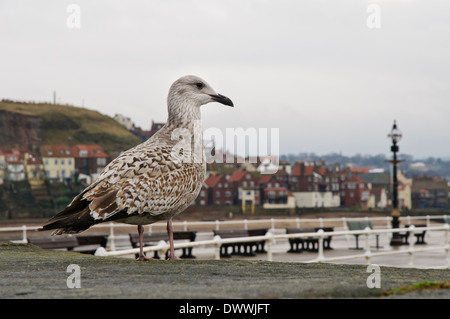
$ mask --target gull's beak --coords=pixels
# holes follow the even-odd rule
[[[219,103],[233,107],[234,107],[233,102],[227,97],[220,94],[215,95],[211,94],[210,93],[211,98],[215,101],[219,102]]]

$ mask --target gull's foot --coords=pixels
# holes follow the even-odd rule
[[[152,258],[148,258],[142,255],[140,256],[135,260],[140,261],[147,261],[156,260],[158,259]]]
[[[180,260],[182,259],[174,255],[169,254],[169,257],[168,255],[167,260]]]

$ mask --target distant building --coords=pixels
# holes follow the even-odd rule
[[[0,185],[4,183],[5,177],[6,162],[5,157],[5,152],[4,154],[2,150],[0,150]]]
[[[131,119],[130,118],[120,114],[115,114],[114,119],[115,120],[120,124],[125,127],[128,131],[134,130],[135,126]]]
[[[262,202],[264,209],[287,209],[291,211],[295,211],[296,202],[293,193],[284,187],[269,187],[264,189],[264,199]]]
[[[157,123],[152,120],[152,123],[150,131],[148,134],[148,138],[150,138],[152,136],[166,124],[164,123]]]
[[[344,207],[357,207],[366,208],[370,198],[370,190],[368,186],[358,175],[355,174],[348,177],[341,182],[340,188],[341,206]]]
[[[42,185],[44,181],[45,177],[45,171],[43,163],[40,157],[36,156],[32,154],[26,153],[25,156],[24,160],[26,175],[28,180],[31,185]]]
[[[75,158],[73,153],[72,148],[66,145],[42,145],[41,148],[41,158],[44,165],[45,172],[47,178],[53,181],[64,181],[72,179],[74,175],[75,171]]]
[[[294,192],[293,194],[295,201],[296,207],[303,208],[324,208],[339,207],[341,203],[340,204],[340,199],[339,195],[334,194],[331,192],[319,192],[315,191],[313,192]]]
[[[235,191],[234,196],[234,203],[242,206],[243,210],[245,211],[247,205],[251,205],[253,207],[260,204],[260,194],[257,182],[258,179],[251,172],[239,170],[233,173],[229,178],[228,181],[232,183]]]
[[[438,177],[432,177],[424,176],[422,177],[413,177],[412,187],[411,191],[412,195],[412,208],[449,208],[449,187],[447,182],[445,179]]]
[[[100,174],[102,170],[106,167],[110,160],[108,155],[105,153],[100,145],[86,145],[78,144],[71,148],[75,161],[75,172],[85,175],[89,176],[94,179]]]

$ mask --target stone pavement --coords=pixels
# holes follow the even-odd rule
[[[450,269],[421,269],[390,267],[381,266],[379,276],[381,288],[368,288],[368,277],[375,274],[367,271],[366,265],[332,264],[309,264],[289,262],[271,262],[247,259],[215,260],[208,259],[138,262],[128,258],[98,257],[76,253],[44,250],[30,244],[12,244],[8,242],[0,242],[0,298],[180,298],[184,299],[237,298],[375,298],[450,298],[450,289],[417,290],[404,294],[397,293],[386,296],[384,294],[397,288],[426,281],[437,282],[448,281],[450,277]],[[74,282],[72,277],[78,273],[67,272],[68,265],[79,267],[80,288],[69,288]]]

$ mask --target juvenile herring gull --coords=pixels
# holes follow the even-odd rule
[[[186,209],[198,195],[205,177],[206,167],[202,135],[200,106],[212,102],[217,102],[233,107],[232,100],[215,92],[210,85],[197,76],[184,76],[174,82],[170,88],[167,100],[168,108],[168,121],[159,131],[146,141],[124,152],[107,165],[95,181],[73,199],[67,207],[48,221],[40,230],[56,229],[52,234],[79,233],[98,223],[113,221],[137,225],[140,244],[140,252],[138,260],[147,260],[143,252],[143,225],[150,224],[167,219],[167,230],[169,237],[170,251],[169,258],[174,259],[172,218]]]

